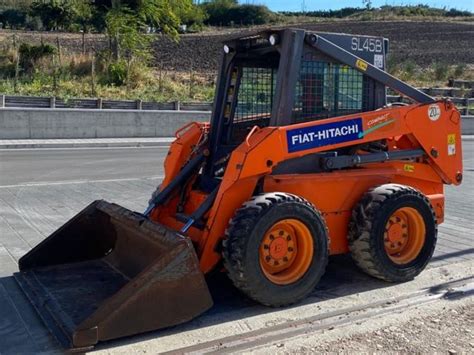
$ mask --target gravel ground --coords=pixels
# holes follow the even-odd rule
[[[474,304],[473,300],[460,306],[452,308],[445,305],[442,310],[423,316],[418,316],[411,319],[375,330],[347,336],[331,337],[331,340],[318,342],[318,335],[310,337],[313,346],[306,346],[293,347],[283,342],[275,344],[276,353],[286,354],[301,353],[364,353],[368,354],[379,353],[404,354],[408,353],[413,354],[474,354]]]

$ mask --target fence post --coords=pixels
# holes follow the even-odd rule
[[[1,95],[0,98],[0,108],[4,108],[6,107],[5,103],[6,99],[5,101],[5,95]]]
[[[103,98],[98,98],[97,101],[97,107],[98,109],[102,109],[103,104],[102,99]]]
[[[96,96],[96,89],[95,80],[96,82],[95,73],[95,62],[96,58],[95,57],[95,52],[92,56],[91,63],[91,92],[92,96]]]
[[[179,101],[175,101],[174,104],[174,110],[179,111],[181,110],[181,102]]]
[[[52,97],[50,97],[50,108],[55,108],[56,106],[56,97],[54,96]]]
[[[143,102],[140,98],[139,100],[136,100],[136,109],[138,110],[142,110],[142,106]]]

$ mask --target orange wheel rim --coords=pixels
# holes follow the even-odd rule
[[[314,248],[312,236],[307,226],[299,220],[293,219],[286,219],[277,222],[267,231],[261,243],[259,250],[259,260],[261,268],[264,274],[271,282],[281,285],[285,285],[293,283],[302,278],[310,266],[312,261]]]
[[[426,230],[424,221],[421,215],[415,208],[405,207],[397,210],[391,215],[385,226],[384,237],[384,245],[386,253],[393,262],[400,265],[406,264],[416,259],[422,249],[425,242],[426,234]]]

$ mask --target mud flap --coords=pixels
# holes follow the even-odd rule
[[[20,272],[15,274],[15,278],[49,329],[66,348],[90,348],[98,342],[167,327],[186,322],[212,307],[212,300],[191,241],[178,233],[120,206],[103,201],[95,201],[19,260]]]

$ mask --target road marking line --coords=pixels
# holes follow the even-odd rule
[[[101,147],[59,147],[37,148],[1,148],[0,144],[0,153],[4,152],[19,151],[37,151],[60,150],[105,150],[128,149],[164,149],[168,150],[170,145],[144,146],[133,146]]]
[[[159,174],[158,176],[154,176],[143,178],[130,178],[114,179],[92,180],[84,180],[49,182],[44,182],[30,183],[11,185],[4,185],[0,186],[0,189],[5,188],[28,187],[44,186],[55,185],[80,184],[91,183],[99,183],[112,182],[129,181],[150,180],[161,179],[165,176]]]

